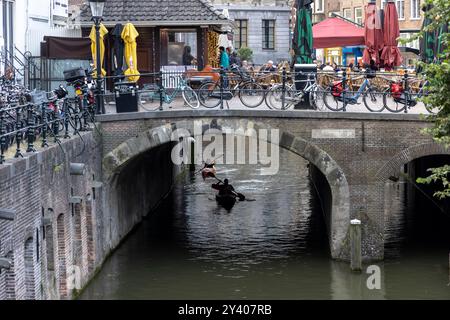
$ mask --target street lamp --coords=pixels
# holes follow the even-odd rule
[[[102,93],[102,82],[101,78],[102,74],[102,70],[100,52],[100,22],[102,21],[103,11],[105,3],[105,0],[89,0],[90,7],[92,16],[92,20],[94,21],[96,33],[96,69],[97,74],[96,85],[97,90],[96,107],[96,114],[105,113],[104,102],[101,95]]]

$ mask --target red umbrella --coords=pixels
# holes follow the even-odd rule
[[[390,68],[401,65],[402,61],[402,57],[400,51],[398,47],[398,39],[400,35],[398,17],[396,6],[394,2],[388,2],[385,7],[384,26],[384,42],[385,46],[382,51],[381,58],[385,67]]]
[[[380,51],[384,45],[383,32],[381,22],[381,18],[378,10],[375,3],[369,3],[365,9],[365,45],[366,47],[363,54],[363,59],[364,63],[369,64],[371,60],[374,60],[377,65],[380,63]]]

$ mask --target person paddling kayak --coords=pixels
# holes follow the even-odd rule
[[[224,179],[223,184],[220,180],[218,183],[212,185],[212,188],[219,191],[218,195],[236,195],[236,193],[234,187],[230,184],[229,183],[228,179]]]
[[[215,178],[216,170],[215,165],[215,161],[210,162],[212,163],[206,162],[204,166],[204,167],[201,171],[202,177],[204,181],[207,177],[210,177]]]

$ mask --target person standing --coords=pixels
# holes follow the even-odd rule
[[[222,66],[225,70],[229,68],[230,63],[229,61],[229,57],[223,46],[222,46],[220,47],[219,48],[220,53],[219,56],[219,64],[221,68]]]

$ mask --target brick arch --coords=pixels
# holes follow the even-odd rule
[[[333,158],[322,149],[302,138],[278,129],[280,134],[278,141],[271,141],[270,135],[262,140],[277,145],[298,155],[313,164],[325,177],[329,184],[332,194],[331,233],[329,238],[332,257],[345,260],[348,254],[345,244],[350,216],[350,195],[348,183],[344,172]],[[177,129],[185,130],[195,138],[195,133],[193,121],[181,121],[150,129],[133,138],[128,139],[106,155],[103,159],[103,167],[106,181],[110,181],[132,160],[141,154],[159,146],[172,142],[171,135]],[[265,123],[239,119],[231,120],[212,119],[210,125],[202,125],[202,133],[209,129],[220,129],[229,128],[239,130],[235,135],[239,135],[239,131],[243,135],[251,129],[263,129],[270,130],[275,129]]]
[[[10,260],[11,264],[9,269],[4,270],[5,274],[5,296],[6,300],[16,300],[16,285],[15,268],[14,253],[11,249],[6,255],[6,258]]]
[[[442,145],[435,143],[427,143],[425,144],[416,145],[405,149],[398,153],[382,166],[378,171],[375,176],[375,182],[382,184],[390,177],[398,173],[402,165],[404,165],[410,162],[423,157],[437,155],[450,155],[450,149],[446,150]]]
[[[25,286],[25,300],[35,300],[36,296],[35,287],[35,283],[34,260],[34,239],[31,237],[25,241],[24,246],[24,264]]]
[[[67,297],[67,277],[66,254],[66,233],[65,216],[62,212],[57,218],[57,264],[58,268],[59,288],[59,294],[61,298]]]

